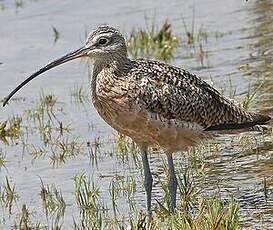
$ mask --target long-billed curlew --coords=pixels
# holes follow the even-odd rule
[[[147,210],[151,210],[152,175],[150,169],[147,154],[149,146],[160,145],[166,151],[169,169],[169,178],[168,185],[170,197],[169,202],[169,209],[174,211],[176,204],[177,181],[173,162],[172,153],[182,150],[199,143],[203,140],[211,138],[217,133],[233,131],[239,132],[253,129],[257,125],[265,124],[272,118],[268,116],[245,111],[230,100],[223,96],[215,89],[195,75],[183,69],[155,61],[140,59],[134,60],[128,59],[125,39],[118,30],[104,24],[90,34],[84,46],[52,62],[33,74],[24,81],[5,98],[4,105],[6,105],[10,98],[21,88],[31,80],[46,71],[52,68],[71,60],[82,57],[89,57],[95,60],[91,85],[92,99],[95,107],[102,118],[111,126],[118,131],[132,138],[137,144],[141,153],[145,178],[144,182],[147,198]]]

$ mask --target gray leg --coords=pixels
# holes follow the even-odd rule
[[[176,206],[176,199],[177,185],[177,181],[176,177],[175,172],[173,161],[172,154],[167,153],[167,157],[169,169],[169,182],[168,180],[169,196],[170,196],[168,204],[169,206],[170,211],[174,211]]]
[[[144,186],[146,191],[147,201],[147,209],[149,213],[151,210],[151,198],[152,186],[153,180],[149,165],[147,154],[147,148],[145,149],[141,149],[141,154],[143,166],[144,172]]]

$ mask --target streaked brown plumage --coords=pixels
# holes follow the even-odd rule
[[[183,69],[155,61],[141,59],[131,60],[127,57],[127,52],[125,39],[119,31],[112,27],[106,26],[101,26],[90,34],[86,42],[85,46],[54,61],[32,75],[18,86],[5,100],[4,105],[22,87],[28,82],[42,73],[56,66],[79,57],[87,56],[95,59],[92,82],[91,83],[92,99],[95,107],[100,115],[107,123],[120,132],[130,136],[138,145],[140,149],[144,168],[145,180],[145,188],[147,195],[147,209],[151,210],[152,177],[147,156],[148,146],[159,145],[166,151],[169,167],[169,188],[170,196],[169,205],[171,210],[175,209],[177,183],[172,157],[172,153],[196,144],[205,139],[212,138],[215,134],[235,130],[239,132],[252,129],[257,125],[261,125],[270,121],[271,117],[246,111],[222,95],[215,89],[195,75]]]
[[[239,129],[243,131],[253,126],[263,124],[270,120],[269,116],[244,111],[243,109],[222,95],[216,90],[195,75],[183,69],[155,61],[139,59],[134,61],[128,60],[122,71],[114,71],[120,68],[114,65],[103,69],[93,77],[92,89],[96,88],[96,91],[92,90],[93,101],[96,108],[104,120],[115,129],[129,136],[140,145],[146,146],[150,146],[155,144],[160,146],[170,153],[184,149],[212,136],[218,131],[224,131],[232,129]]]

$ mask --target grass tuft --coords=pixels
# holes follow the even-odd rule
[[[19,136],[21,132],[21,128],[22,118],[18,116],[12,116],[7,120],[3,122],[0,122],[0,139],[3,143],[8,145],[9,144],[8,140],[10,139],[12,141],[16,140]]]
[[[149,58],[150,57],[166,61],[169,61],[173,57],[173,53],[179,42],[178,37],[173,34],[172,29],[172,25],[166,20],[163,24],[158,27],[153,23],[149,28],[143,29],[136,29],[132,30],[127,40],[127,44],[128,50],[131,56],[135,58],[140,56]]]
[[[12,184],[9,180],[7,176],[5,179],[5,182],[2,184],[0,192],[0,199],[6,208],[8,208],[8,211],[10,215],[11,213],[12,207],[14,202],[16,202],[18,200],[19,196],[15,189],[15,185],[12,185]]]
[[[67,138],[63,139],[57,139],[52,145],[52,154],[50,157],[51,162],[50,163],[54,166],[58,165],[62,163],[65,163],[67,159],[72,158],[74,158],[80,154],[82,150],[82,146],[78,141],[76,138],[71,139]]]
[[[43,206],[47,217],[50,213],[50,216],[53,216],[54,213],[56,217],[55,216],[54,224],[55,226],[58,225],[58,224],[63,217],[65,212],[66,204],[62,195],[62,193],[60,189],[59,192],[54,184],[50,185],[52,186],[46,185],[44,184],[42,180],[41,181],[41,190],[40,194],[43,204]]]

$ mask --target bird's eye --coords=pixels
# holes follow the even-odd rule
[[[98,42],[100,45],[103,45],[107,43],[109,41],[105,38],[100,38]]]

